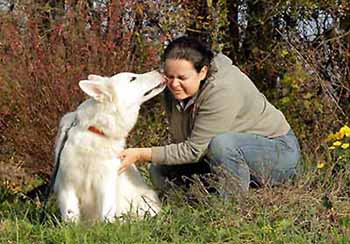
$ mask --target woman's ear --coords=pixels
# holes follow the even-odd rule
[[[208,66],[206,65],[204,65],[201,69],[199,73],[200,76],[200,80],[202,80],[206,79],[208,72]]]

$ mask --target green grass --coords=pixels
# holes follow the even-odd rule
[[[0,243],[226,243],[350,243],[350,198],[345,196],[336,196],[328,191],[327,196],[328,204],[325,204],[325,189],[315,186],[310,189],[310,183],[305,184],[305,179],[311,175],[305,175],[293,185],[287,185],[276,188],[252,189],[246,198],[233,197],[233,199],[226,200],[217,196],[208,195],[196,190],[197,186],[193,187],[198,202],[189,203],[183,192],[177,192],[170,194],[163,207],[162,211],[158,216],[140,221],[133,220],[126,217],[123,223],[118,222],[111,224],[100,223],[95,225],[81,224],[67,224],[60,222],[53,198],[48,209],[52,214],[43,225],[39,223],[41,205],[40,201],[24,200],[4,190],[1,191],[0,200]]]

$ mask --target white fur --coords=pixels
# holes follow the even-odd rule
[[[125,145],[125,139],[136,122],[140,106],[144,102],[158,94],[164,89],[163,79],[158,72],[153,71],[145,74],[121,73],[111,77],[103,77],[95,75],[90,75],[87,80],[79,81],[79,87],[92,98],[87,100],[80,105],[76,111],[67,114],[60,120],[60,129],[56,142],[55,155],[56,167],[59,161],[59,166],[54,186],[54,190],[57,194],[60,211],[64,220],[74,222],[83,217],[89,220],[99,220],[113,222],[115,218],[127,213],[141,217],[148,213],[152,216],[160,211],[160,202],[156,193],[146,185],[136,167],[132,165],[124,174],[118,175],[118,169],[122,162],[116,157]],[[105,136],[89,131],[89,126],[93,126],[104,132]],[[64,139],[66,132],[68,136],[66,142]],[[148,95],[144,93],[151,91]],[[60,148],[63,148],[60,155]]]

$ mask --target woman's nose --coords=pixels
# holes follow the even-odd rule
[[[179,80],[175,78],[170,78],[172,79],[168,79],[168,83],[170,86],[175,88],[180,86],[180,84]]]

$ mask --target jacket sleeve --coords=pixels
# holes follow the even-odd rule
[[[184,142],[157,147],[152,147],[152,162],[158,164],[166,164],[170,165],[192,163],[199,161],[200,159],[206,151],[209,141],[216,135],[229,131],[234,120],[241,108],[242,101],[238,101],[243,98],[240,96],[235,96],[229,89],[222,88],[218,89],[214,89],[208,92],[205,97],[207,97],[200,103],[191,134]]]

